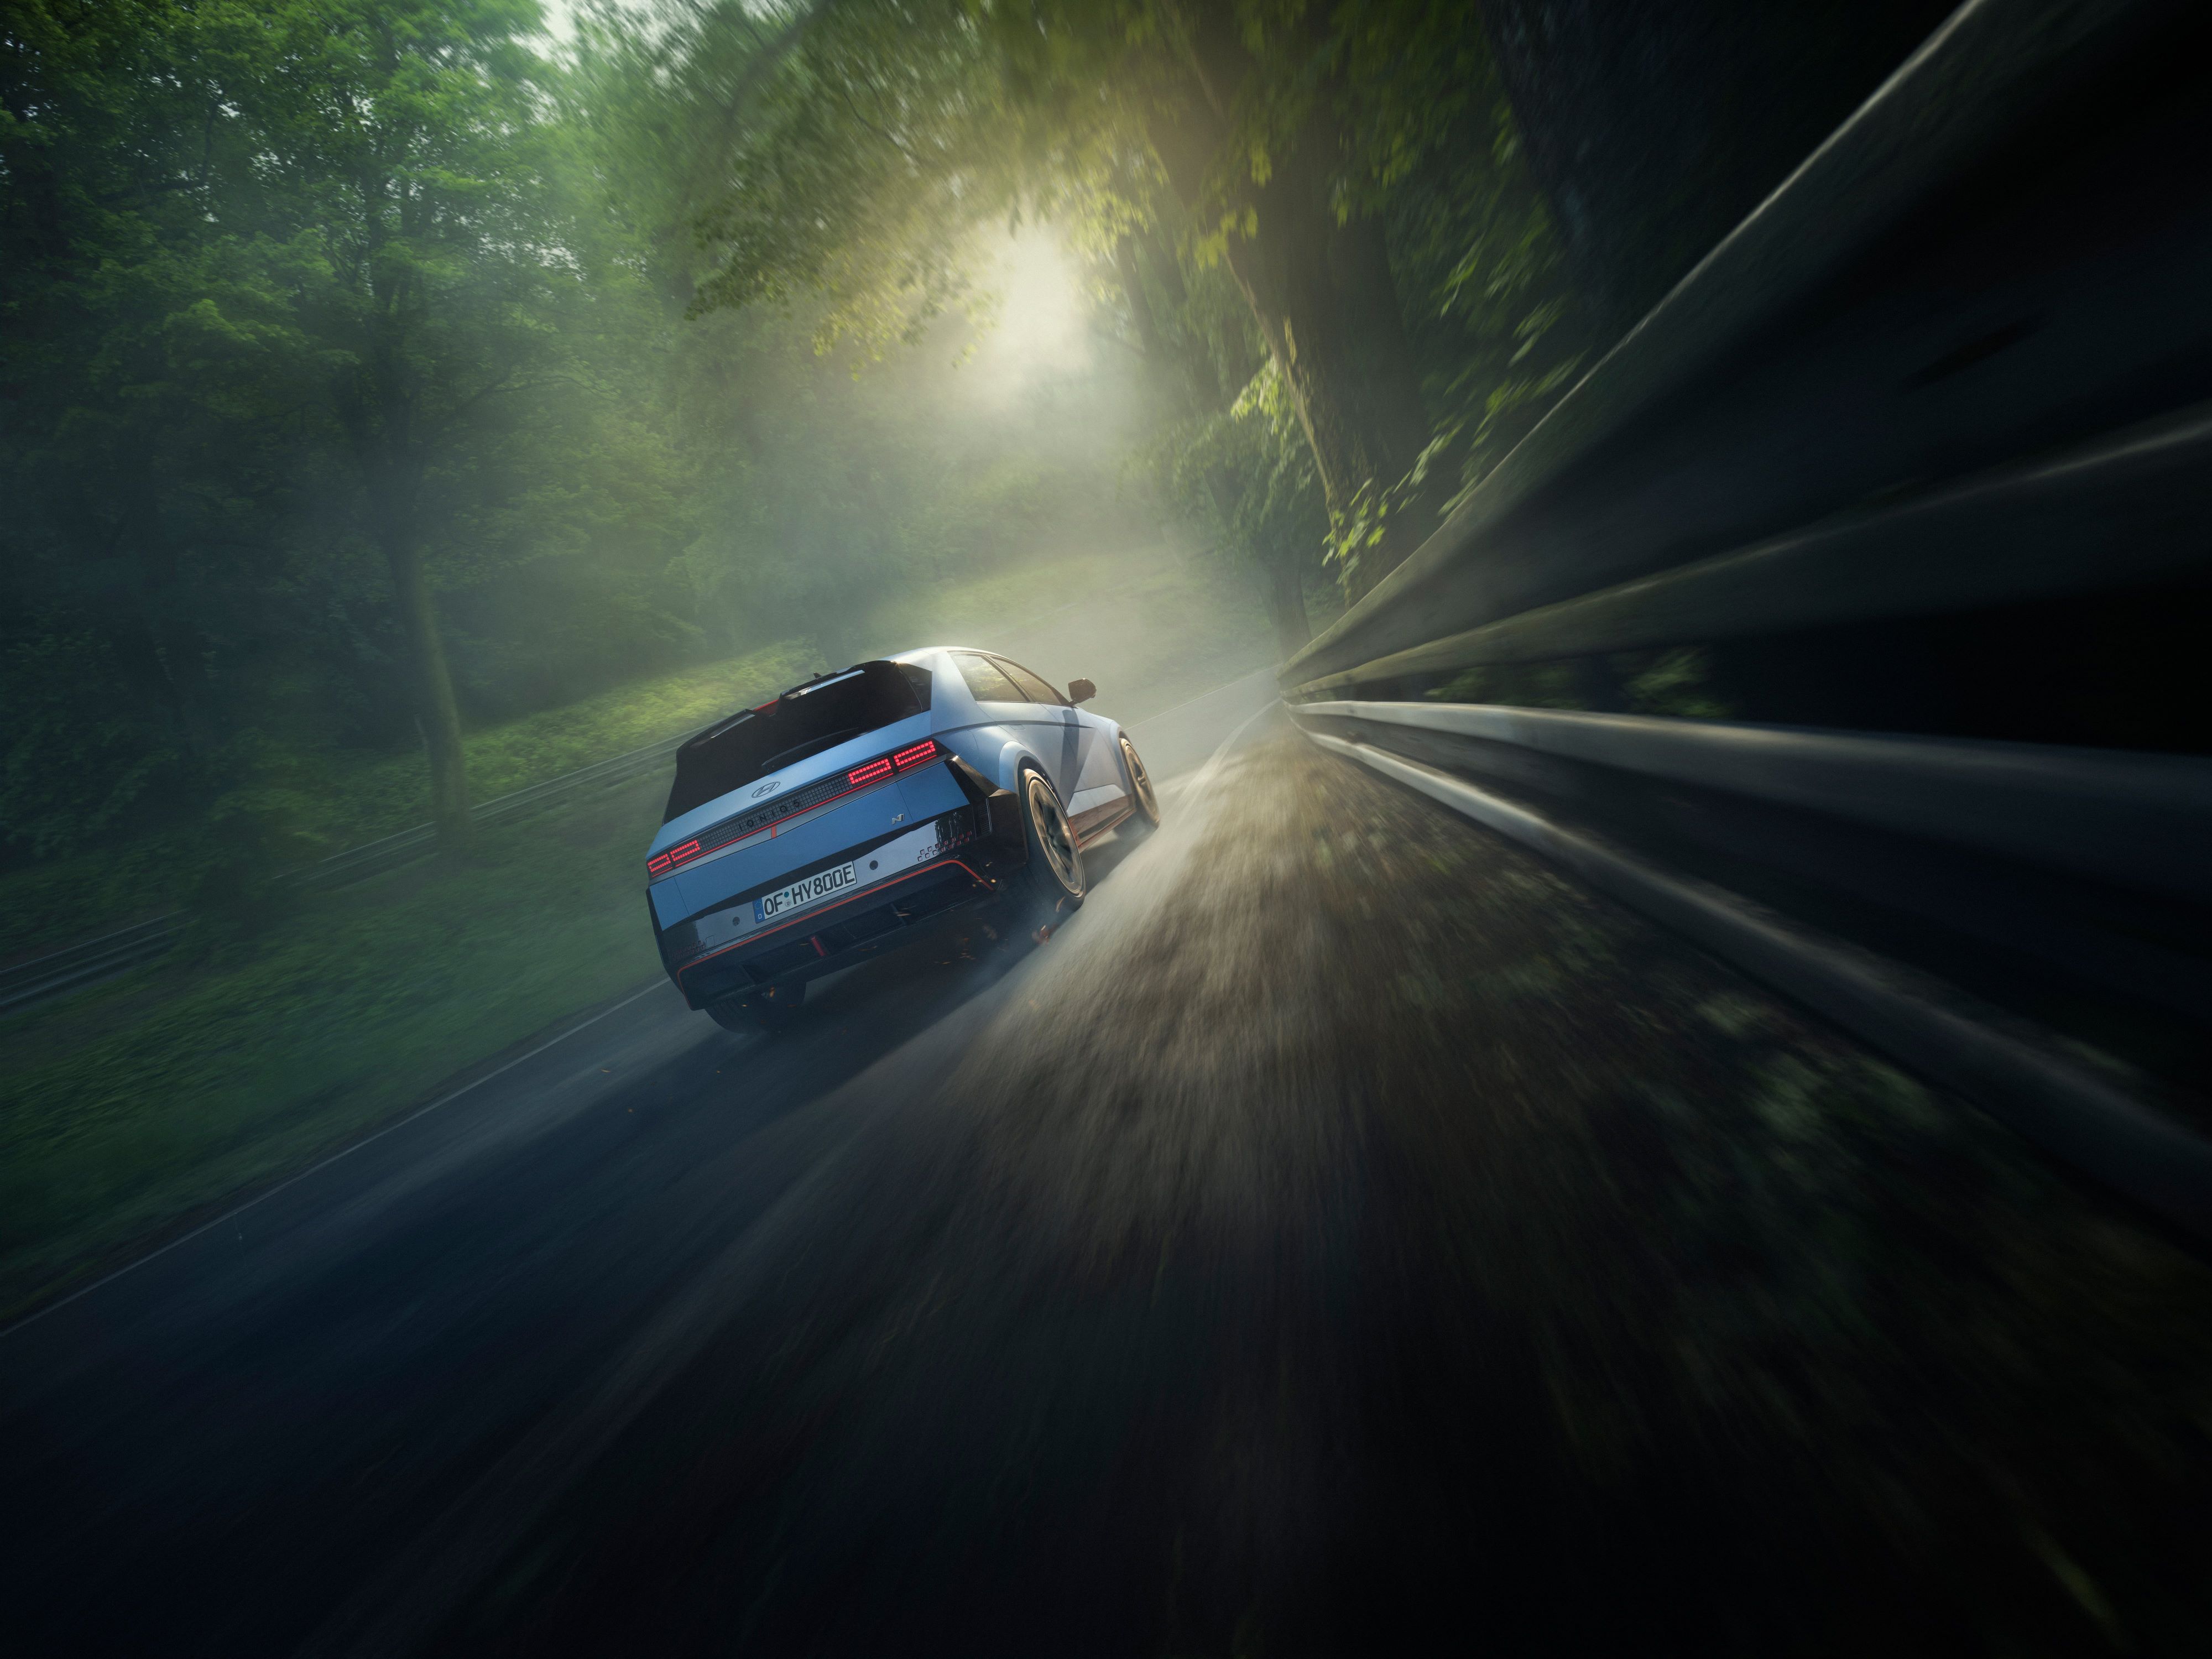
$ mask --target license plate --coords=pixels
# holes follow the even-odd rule
[[[855,885],[855,864],[848,863],[842,866],[821,872],[757,899],[754,902],[756,922],[763,922],[802,908]]]

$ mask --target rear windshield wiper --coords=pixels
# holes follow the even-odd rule
[[[864,728],[855,726],[796,744],[771,757],[761,765],[758,774],[763,775],[776,771],[785,765],[803,758],[860,734]]]

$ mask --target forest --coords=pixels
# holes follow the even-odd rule
[[[188,842],[213,888],[328,848],[307,798],[334,761],[410,750],[422,757],[441,831],[458,845],[469,821],[461,733],[675,666],[795,638],[841,661],[854,584],[883,594],[1173,517],[1232,568],[1287,651],[1307,637],[1309,606],[1370,583],[1586,358],[1594,325],[1570,285],[1474,12],[1452,4],[1314,11],[1067,4],[1035,13],[955,4],[591,6],[550,19],[529,0],[275,4],[10,0],[0,74],[0,471],[8,501],[0,605],[5,858],[18,866],[154,835]],[[1005,308],[1062,311],[1058,345]]]
[[[9,0],[0,72],[0,474],[9,501],[0,630],[0,841],[13,867],[155,834],[188,840],[210,891],[314,853],[343,833],[302,805],[332,759],[418,752],[442,839],[458,848],[470,822],[462,732],[746,647],[798,638],[842,660],[854,583],[881,594],[1169,519],[1234,570],[1286,655],[1310,636],[1310,611],[1371,586],[1918,28],[1932,8],[1820,9],[1735,49],[1818,74],[1791,99],[1747,100],[1661,124],[1593,122],[1588,105],[1623,74],[1601,53],[1577,77],[1535,73],[1534,8],[1391,0],[1356,6],[1056,0],[1026,6],[872,0],[791,5],[372,0]],[[1692,16],[1655,82],[1696,75]]]

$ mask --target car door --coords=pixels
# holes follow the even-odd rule
[[[1079,758],[1076,736],[1068,729],[1075,711],[1055,701],[1040,702],[1037,694],[1051,698],[1050,688],[1024,669],[1020,674],[1031,684],[1024,687],[1009,671],[1012,665],[981,653],[956,651],[951,654],[970,693],[987,719],[1016,732],[1044,764],[1048,778],[1065,802],[1074,786]]]

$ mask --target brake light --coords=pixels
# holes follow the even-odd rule
[[[701,850],[699,842],[695,839],[648,860],[647,867],[649,874],[659,874],[697,855]]]
[[[939,751],[934,741],[927,739],[917,744],[897,753],[892,757],[897,767],[902,770],[934,758]]]
[[[893,761],[887,757],[872,762],[848,772],[848,783],[856,786],[870,781],[890,773],[893,769]]]

